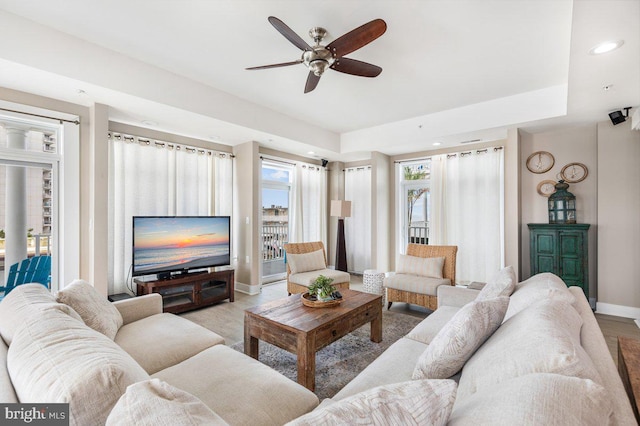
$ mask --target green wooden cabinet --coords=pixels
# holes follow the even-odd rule
[[[546,272],[551,272],[559,276],[569,286],[575,285],[581,287],[587,299],[589,298],[588,275],[588,245],[587,232],[590,226],[589,224],[528,224],[530,235],[530,251],[531,275]]]

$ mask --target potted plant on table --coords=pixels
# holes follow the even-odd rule
[[[337,292],[335,287],[332,285],[333,279],[325,276],[321,275],[309,286],[309,290],[310,299],[313,300],[328,301],[341,298],[342,297],[339,292]]]

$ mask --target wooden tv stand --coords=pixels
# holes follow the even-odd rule
[[[195,309],[217,303],[225,300],[234,301],[234,268],[225,268],[208,272],[179,275],[169,279],[147,281],[140,279],[133,279],[137,286],[137,296],[154,293],[159,293],[163,299],[163,312],[177,313]]]

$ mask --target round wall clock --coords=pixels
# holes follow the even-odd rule
[[[575,183],[583,181],[587,177],[588,173],[588,169],[584,164],[575,162],[577,163],[569,163],[563,167],[560,173],[563,180],[568,183]]]
[[[556,182],[552,180],[544,180],[539,183],[537,187],[537,191],[541,196],[548,197],[555,192],[555,188]]]
[[[544,173],[548,171],[554,166],[555,160],[552,154],[548,152],[544,151],[537,151],[532,154],[527,158],[526,163],[526,168],[533,173],[539,174]]]

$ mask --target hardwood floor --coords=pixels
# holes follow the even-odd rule
[[[244,336],[244,310],[250,307],[287,296],[286,283],[283,281],[264,286],[260,294],[251,296],[240,292],[235,292],[235,303],[225,302],[209,307],[181,314],[180,315],[208,328],[223,337],[227,345],[230,346],[243,340]],[[617,366],[617,336],[623,336],[640,339],[640,330],[633,319],[624,318],[600,314],[595,315],[602,331],[613,359]],[[390,310],[422,318],[426,317],[430,313],[427,309],[402,303],[395,303]],[[362,290],[362,277],[352,275],[351,289]]]

